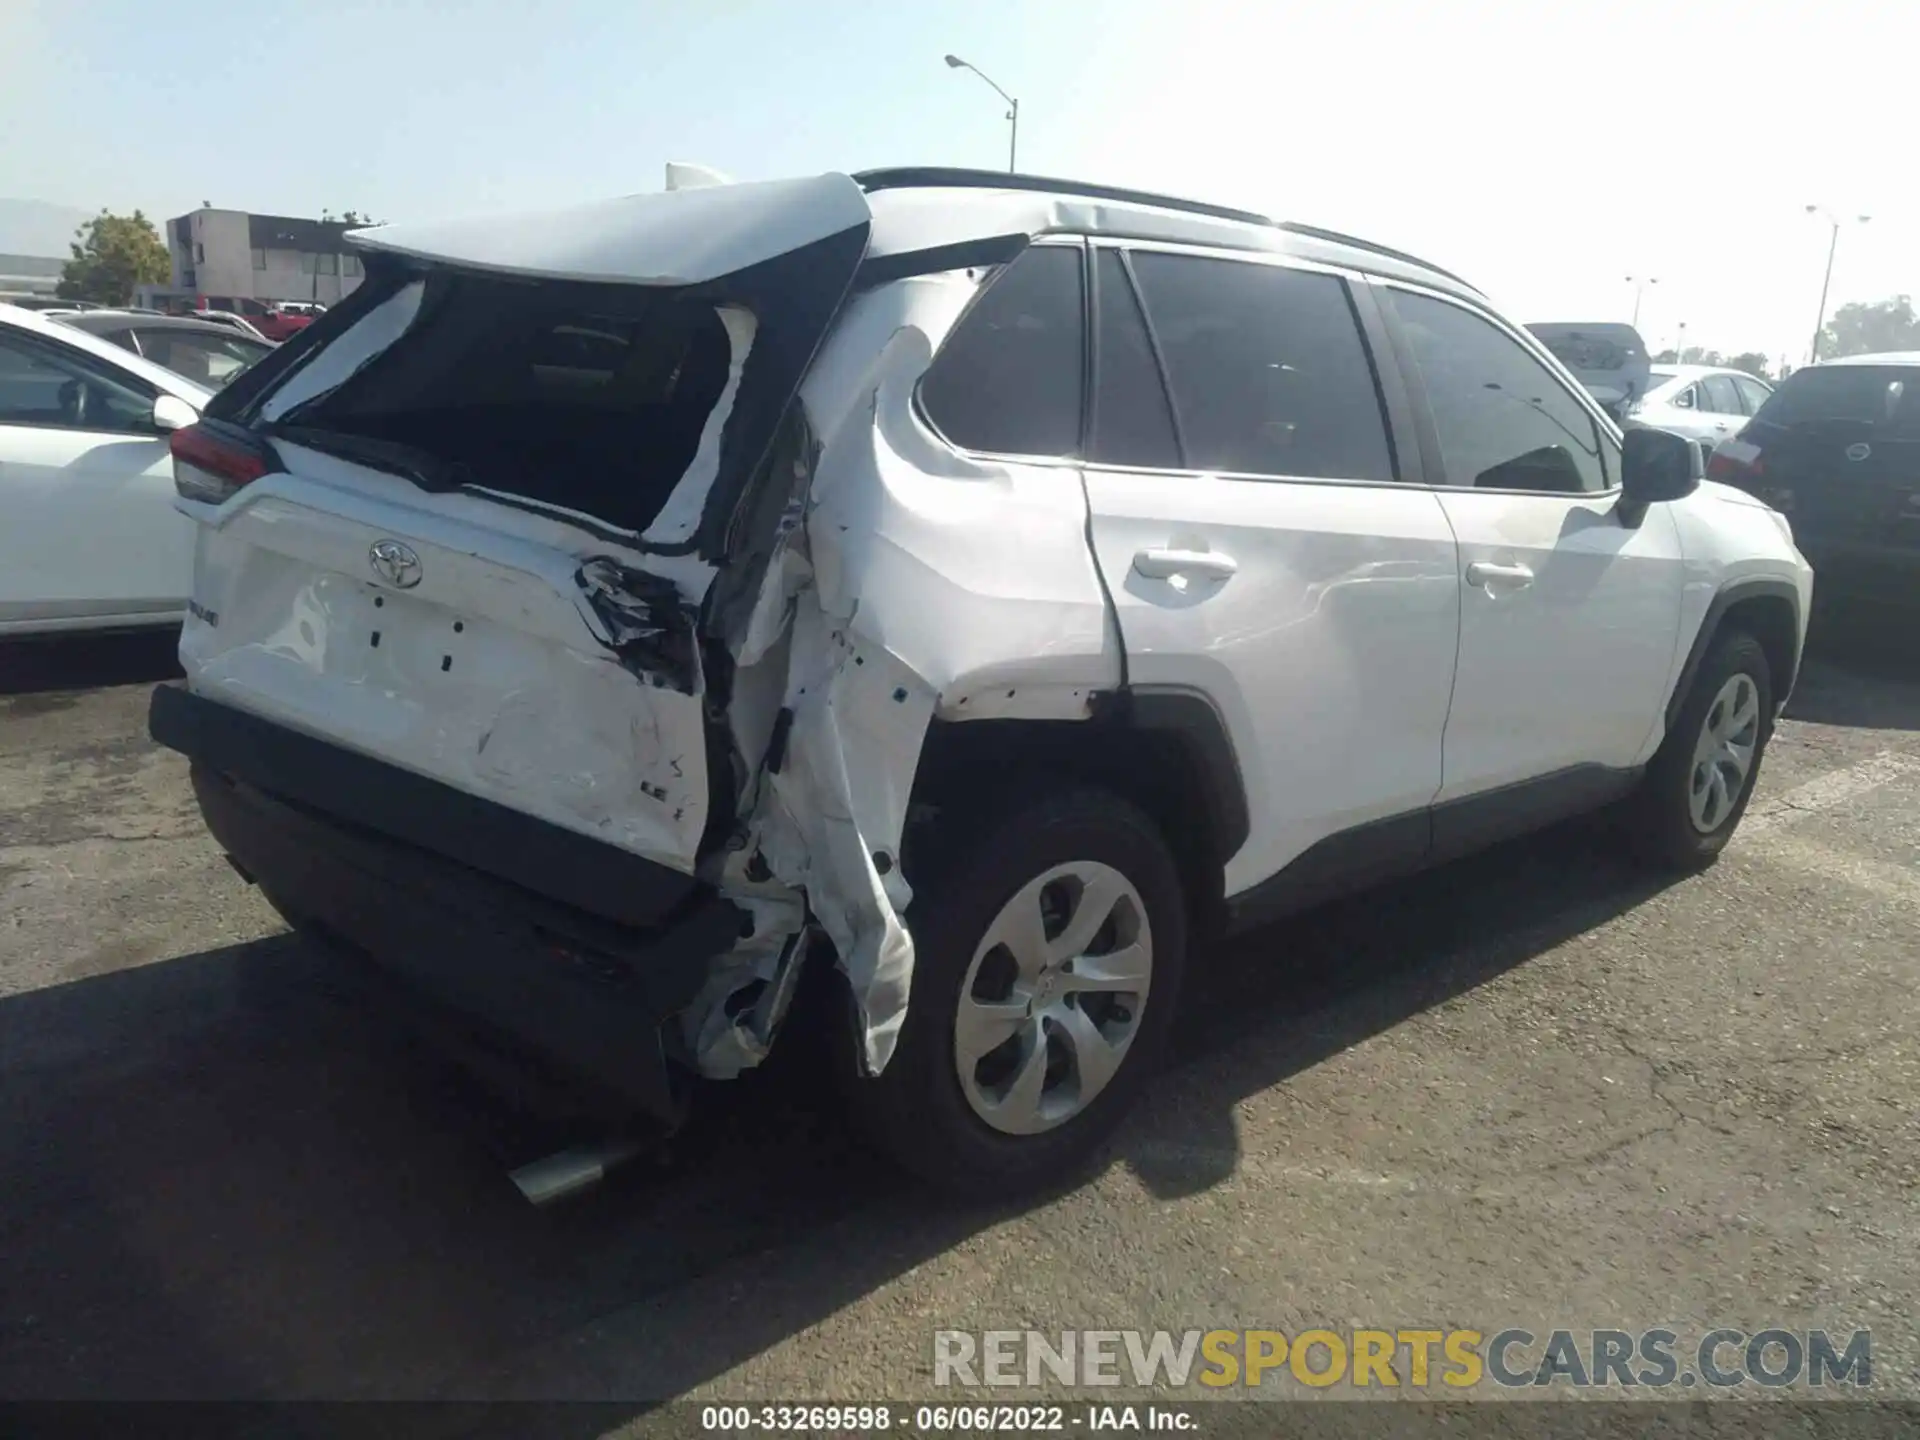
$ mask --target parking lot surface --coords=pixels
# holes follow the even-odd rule
[[[633,1402],[675,1397],[925,1397],[935,1329],[1339,1327],[1872,1329],[1876,1393],[1920,1396],[1920,1005],[1920,672],[1911,653],[1819,648],[1768,755],[1755,804],[1723,862],[1705,876],[1667,884],[1631,867],[1592,826],[1572,826],[1264,932],[1207,961],[1180,1051],[1104,1172],[1067,1194],[995,1211],[938,1207],[840,1134],[827,1082],[801,1050],[739,1084],[703,1092],[693,1128],[580,1201],[536,1211],[506,1179],[544,1138],[444,1055],[363,1003],[331,959],[294,940],[203,835],[179,759],[144,738],[147,689],[168,668],[164,643],[116,641],[0,655],[0,1004],[0,1397],[570,1397]]]

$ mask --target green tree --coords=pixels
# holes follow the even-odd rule
[[[1742,352],[1727,359],[1724,363],[1727,368],[1741,370],[1763,381],[1770,379],[1767,357],[1763,354],[1756,352]]]
[[[111,305],[130,304],[136,284],[166,282],[171,276],[170,254],[150,221],[138,210],[125,217],[104,211],[78,228],[56,290],[58,297]]]
[[[1874,303],[1851,302],[1838,308],[1820,334],[1818,359],[1830,359],[1859,354],[1920,349],[1920,316],[1916,316],[1911,297],[1899,295]]]

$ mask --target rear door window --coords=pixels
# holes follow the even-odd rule
[[[1705,398],[1705,408],[1710,412],[1727,415],[1738,415],[1746,413],[1738,391],[1731,377],[1720,375],[1703,377],[1701,385]]]
[[[1734,377],[1734,382],[1745,404],[1746,412],[1750,415],[1756,415],[1771,393],[1770,389],[1758,380],[1746,377]]]
[[[1434,424],[1449,486],[1554,493],[1602,492],[1610,486],[1600,429],[1592,416],[1552,373],[1507,332],[1461,305],[1410,292],[1391,290],[1391,302],[1407,332]]]
[[[1188,468],[1233,474],[1388,481],[1397,477],[1374,371],[1344,281],[1337,276],[1245,261],[1140,250],[1130,256],[1167,375]]]
[[[956,326],[923,378],[919,395],[927,418],[954,445],[974,452],[1064,458],[1079,453],[1084,363],[1083,250],[1076,246],[1043,245],[1029,248],[993,279]]]

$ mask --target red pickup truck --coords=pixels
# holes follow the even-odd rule
[[[194,308],[198,311],[226,311],[241,315],[267,339],[277,343],[284,340],[313,321],[321,311],[319,307],[301,302],[280,302],[262,301],[251,298],[213,295],[197,295]]]

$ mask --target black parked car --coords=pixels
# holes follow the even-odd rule
[[[242,335],[227,326],[192,318],[167,316],[145,311],[94,310],[58,317],[62,323],[98,336],[210,388],[220,388],[272,350],[273,344]]]
[[[1920,607],[1920,351],[1852,356],[1802,369],[1789,376],[1735,438],[1721,443],[1709,459],[1707,476],[1758,496],[1790,519],[1798,547],[1816,569],[1816,590],[1830,598],[1861,598]]]

